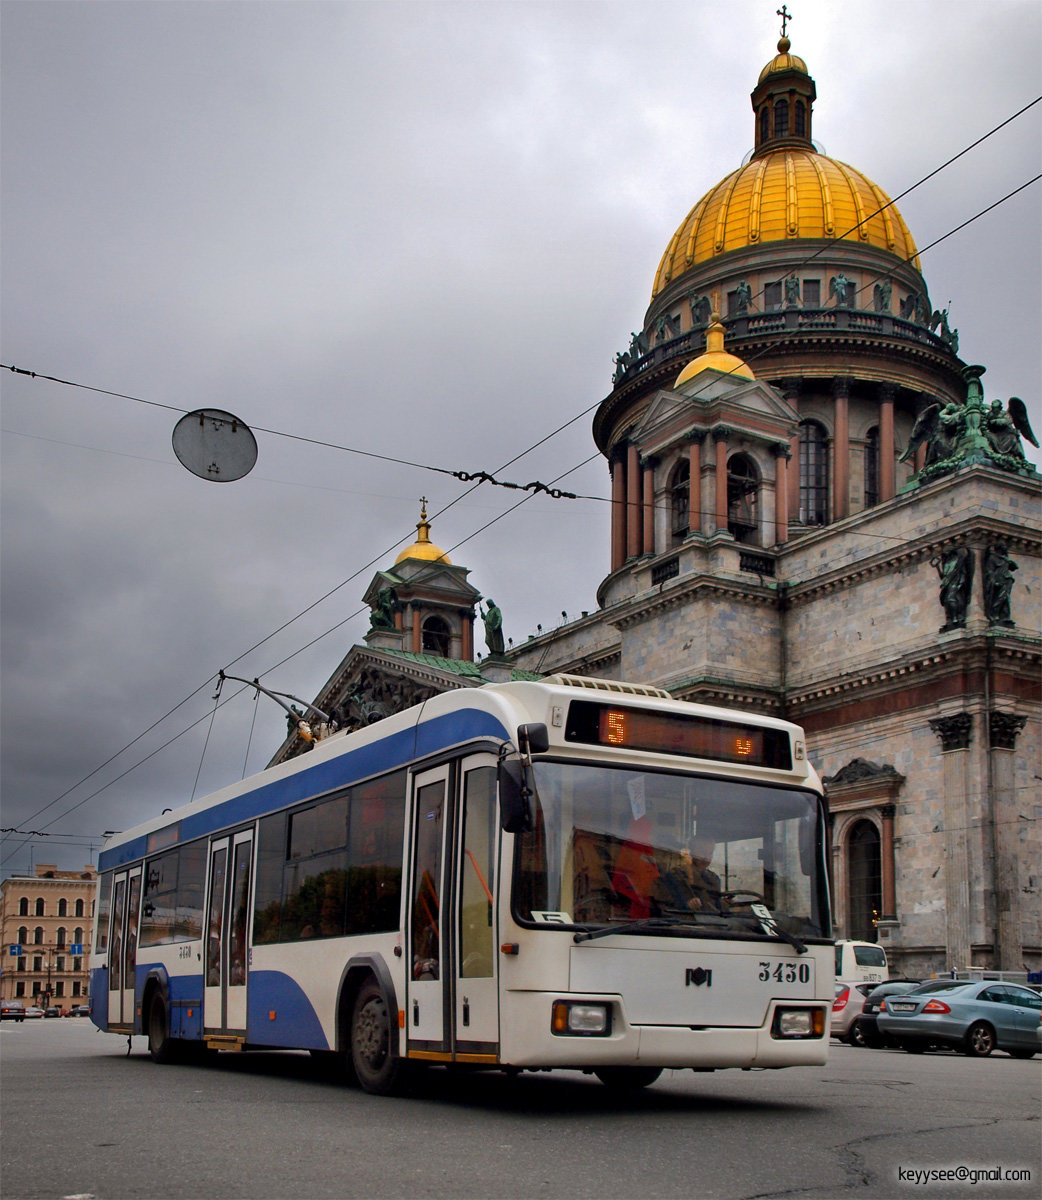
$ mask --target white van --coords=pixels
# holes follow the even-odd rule
[[[881,983],[889,979],[889,971],[885,950],[877,944],[862,941],[846,940],[838,940],[835,945],[835,977],[837,981]]]

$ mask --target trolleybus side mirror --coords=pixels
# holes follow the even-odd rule
[[[549,748],[549,737],[546,725],[542,723],[530,723],[518,727],[518,743],[522,754],[545,753]]]
[[[531,790],[527,782],[525,767],[520,757],[500,758],[497,770],[499,793],[501,825],[504,831],[516,833],[528,830],[532,827],[531,810],[529,802]]]

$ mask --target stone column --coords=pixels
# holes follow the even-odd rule
[[[725,427],[718,427],[713,430],[715,446],[715,503],[714,522],[716,530],[726,530],[728,525],[727,516],[727,441],[730,431]]]
[[[775,542],[780,545],[786,543],[788,539],[789,514],[788,465],[790,454],[789,444],[784,443],[775,443],[772,448],[776,466],[775,491]]]
[[[461,658],[465,661],[473,661],[474,656],[473,639],[474,613],[472,611],[462,613],[461,648]]]
[[[641,480],[638,448],[631,444],[627,449],[626,479],[627,497],[627,558],[636,558],[642,553],[641,499],[640,488]]]
[[[833,393],[835,405],[833,520],[839,520],[849,515],[849,471],[850,455],[849,432],[849,403],[850,379],[845,377],[838,377],[833,380]]]
[[[1021,894],[1019,874],[1019,825],[1015,783],[1015,742],[1026,721],[1026,717],[993,710],[989,715],[990,793],[990,814],[993,831],[993,891],[995,898],[995,968],[1006,971],[1023,969],[1023,950],[1021,916]]]
[[[622,452],[618,451],[614,454],[611,464],[612,496],[611,531],[611,568],[613,572],[622,567],[627,557],[626,532],[626,484],[625,461]]]
[[[894,843],[894,830],[895,804],[886,804],[879,809],[882,824],[881,843],[881,876],[882,908],[881,921],[896,921],[896,901]]]
[[[946,970],[968,969],[972,964],[969,917],[970,890],[967,830],[968,823],[969,753],[973,721],[971,714],[964,712],[930,720],[929,724],[941,741],[943,764],[943,817],[945,833],[945,892]]]
[[[642,459],[641,466],[642,470],[643,498],[642,508],[643,544],[643,553],[648,554],[655,554],[655,539],[654,520],[655,516],[654,493],[654,471],[656,459],[649,457]]]
[[[880,400],[879,431],[879,496],[880,502],[892,499],[896,493],[895,472],[894,413],[894,401],[897,388],[892,384],[882,384],[879,390]]]
[[[419,608],[415,604],[412,608],[412,653],[420,653],[422,649],[422,634],[421,617]]]
[[[689,502],[688,525],[689,533],[699,533],[703,527],[701,490],[702,488],[702,473],[701,468],[704,438],[704,432],[696,431],[689,434]]]

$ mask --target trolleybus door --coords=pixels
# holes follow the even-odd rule
[[[447,765],[415,776],[414,789],[410,900],[407,952],[408,972],[406,1023],[409,1043],[418,1043],[415,1049],[437,1052],[446,1050],[445,985],[451,965],[445,960],[449,939],[444,920],[444,875],[449,769]]]
[[[455,995],[454,1004],[455,1058],[481,1061],[497,1054],[499,1038],[497,913],[495,899],[498,870],[499,824],[496,805],[496,763],[493,755],[478,755],[462,763],[457,841],[459,849],[455,912]]]
[[[204,969],[204,1029],[209,1032],[245,1033],[247,1021],[247,988],[249,959],[248,936],[248,915],[250,892],[253,832],[249,830],[211,842]]]
[[[108,970],[109,988],[108,1017],[109,1025],[132,1025],[134,1020],[135,984],[139,911],[141,891],[141,866],[119,874],[114,877],[111,928],[108,955]]]

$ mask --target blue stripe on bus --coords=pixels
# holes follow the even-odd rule
[[[440,716],[398,732],[378,741],[341,754],[289,777],[261,785],[214,807],[181,817],[180,843],[249,821],[257,817],[351,784],[358,780],[398,768],[413,761],[469,740],[485,737],[508,739],[510,734],[497,717],[480,709],[469,708]],[[109,870],[143,858],[147,852],[147,834],[99,855],[99,871]]]
[[[323,1050],[330,1048],[317,1015],[301,986],[288,975],[277,971],[259,970],[250,972],[249,981],[247,1027],[247,1042],[251,1044]]]

